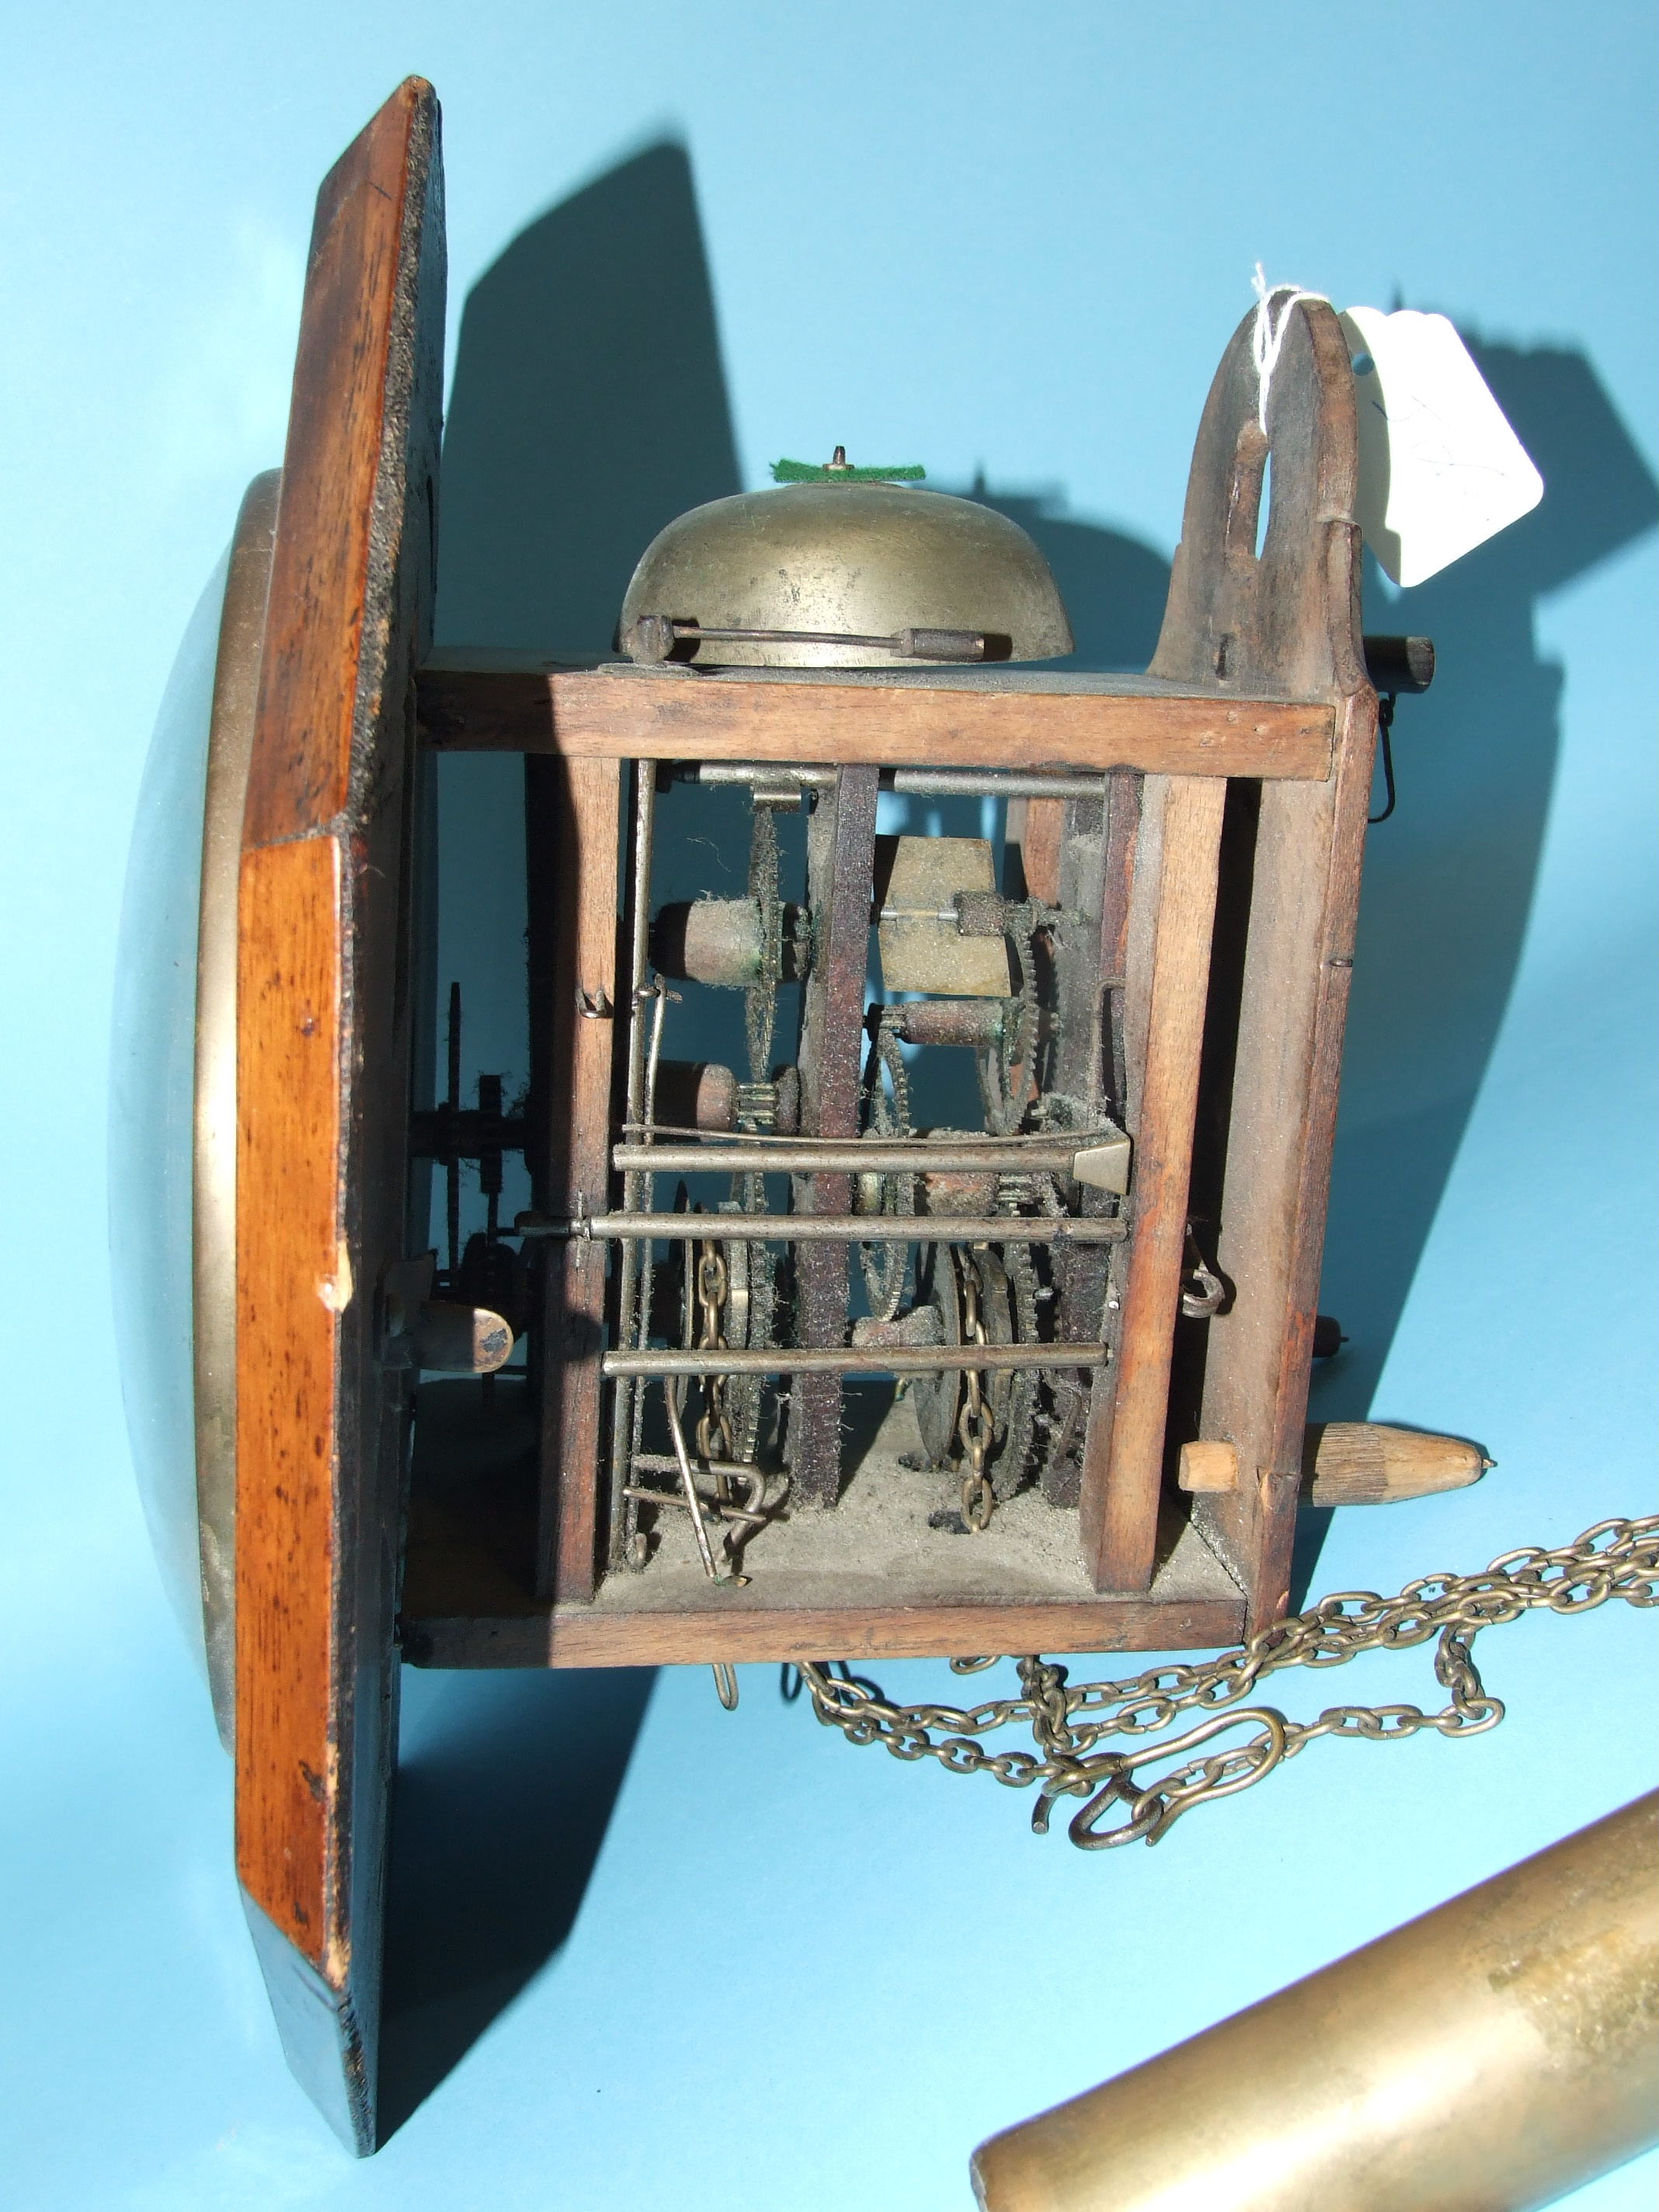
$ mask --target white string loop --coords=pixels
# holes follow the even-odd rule
[[[1258,380],[1258,423],[1264,438],[1267,433],[1267,412],[1271,385],[1294,304],[1302,299],[1328,303],[1326,297],[1295,285],[1267,286],[1262,263],[1257,261],[1252,283],[1257,300],[1251,348]]]

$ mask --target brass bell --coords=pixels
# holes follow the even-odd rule
[[[978,501],[917,488],[921,469],[880,471],[853,467],[841,447],[822,469],[781,461],[775,488],[719,499],[678,516],[646,549],[626,592],[618,633],[621,648],[636,661],[684,660],[707,666],[898,667],[947,662],[1047,659],[1070,653],[1074,640],[1049,565],[1030,537],[1012,520]]]

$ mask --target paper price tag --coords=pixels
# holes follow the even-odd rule
[[[1356,517],[1379,564],[1396,584],[1407,586],[1420,583],[1534,507],[1543,495],[1544,484],[1449,319],[1441,314],[1354,307],[1340,316],[1353,361],[1358,419],[1359,480]]]

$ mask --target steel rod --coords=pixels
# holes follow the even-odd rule
[[[833,787],[836,770],[831,766],[717,761],[680,763],[675,770],[676,781],[723,786],[793,782],[805,787],[827,789]]]
[[[999,1172],[1046,1171],[1070,1176],[1078,1152],[1093,1148],[1089,1141],[1073,1137],[1061,1141],[988,1140],[951,1145],[934,1142],[785,1142],[751,1150],[730,1144],[643,1146],[623,1141],[613,1147],[613,1167],[629,1172],[647,1164],[661,1173],[902,1174],[935,1171]]]
[[[686,1447],[675,1394],[664,1382],[665,1407],[684,1495],[684,1502],[690,1516],[700,1555],[708,1579],[716,1583],[732,1579],[729,1574],[723,1576],[714,1563],[708,1530]]]
[[[962,769],[911,768],[883,772],[882,786],[901,795],[988,797],[994,799],[1043,798],[1073,799],[1101,797],[1104,778],[1085,773],[975,772]]]
[[[1024,1148],[1049,1146],[1060,1143],[1073,1152],[1121,1139],[1125,1133],[1109,1122],[1092,1130],[1067,1131],[1062,1139],[1039,1131],[998,1137],[987,1133],[883,1139],[890,1146],[953,1152],[951,1149],[995,1147],[1012,1158]],[[624,1120],[619,1126],[626,1136],[641,1135],[655,1139],[678,1137],[688,1140],[714,1139],[727,1147],[786,1147],[799,1151],[820,1151],[848,1140],[786,1135],[775,1132],[743,1129],[708,1133],[692,1125]],[[933,1006],[968,1002],[919,1000],[904,1002],[890,1009],[871,1009],[875,1012],[895,1012],[908,1016]],[[650,1155],[655,1160],[659,1147],[653,1142]]]
[[[913,768],[882,769],[880,788],[905,795],[1076,799],[1098,799],[1104,781],[1099,775]],[[821,766],[753,763],[706,762],[685,765],[684,778],[711,785],[775,784],[787,781],[813,789],[828,787],[834,781],[835,769]]]
[[[768,1516],[740,1508],[726,1501],[704,1498],[702,1501],[703,1510],[725,1521],[749,1524],[756,1528],[768,1526]],[[629,1499],[657,1506],[689,1510],[685,1498],[678,1492],[662,1492],[641,1485],[624,1485],[623,1495]]]
[[[756,1462],[700,1457],[693,1463],[699,1471],[714,1479],[749,1480],[780,1471],[774,1469],[763,1469]],[[678,1474],[678,1462],[671,1454],[641,1451],[633,1455],[633,1468],[635,1472]]]
[[[607,1377],[720,1375],[777,1375],[805,1373],[902,1375],[967,1370],[987,1372],[1042,1368],[1073,1368],[1104,1365],[1109,1353],[1103,1344],[1024,1344],[915,1347],[901,1346],[778,1347],[758,1350],[726,1348],[614,1351],[603,1356],[603,1372]]]
[[[625,1114],[629,1123],[654,1112],[654,1100],[647,1101],[645,1034],[642,1018],[649,965],[650,890],[654,839],[655,775],[649,764],[635,761],[632,767],[632,853],[627,893],[629,943]],[[637,1443],[640,1423],[631,1389],[624,1384],[615,1392],[612,1415],[611,1500],[608,1540],[614,1565],[627,1536],[618,1478],[631,1443]],[[638,1325],[648,1315],[650,1253],[630,1246],[621,1255],[617,1296],[617,1335],[620,1342],[645,1344],[649,1330]],[[624,1179],[623,1204],[633,1208],[649,1207],[654,1191],[650,1175],[635,1170]],[[640,1270],[642,1259],[646,1273],[642,1283]]]
[[[1112,1243],[1125,1239],[1127,1223],[1111,1217],[915,1214],[912,1215],[700,1214],[620,1211],[568,1220],[520,1213],[512,1232],[531,1238],[597,1238],[625,1243],[645,1241],[688,1242],[739,1240],[753,1242],[945,1243]]]

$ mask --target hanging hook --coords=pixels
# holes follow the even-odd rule
[[[1380,696],[1378,702],[1378,722],[1386,793],[1386,804],[1378,814],[1368,816],[1368,824],[1374,825],[1388,819],[1395,811],[1396,798],[1395,782],[1391,746],[1391,730],[1396,700],[1395,693],[1390,692]]]

